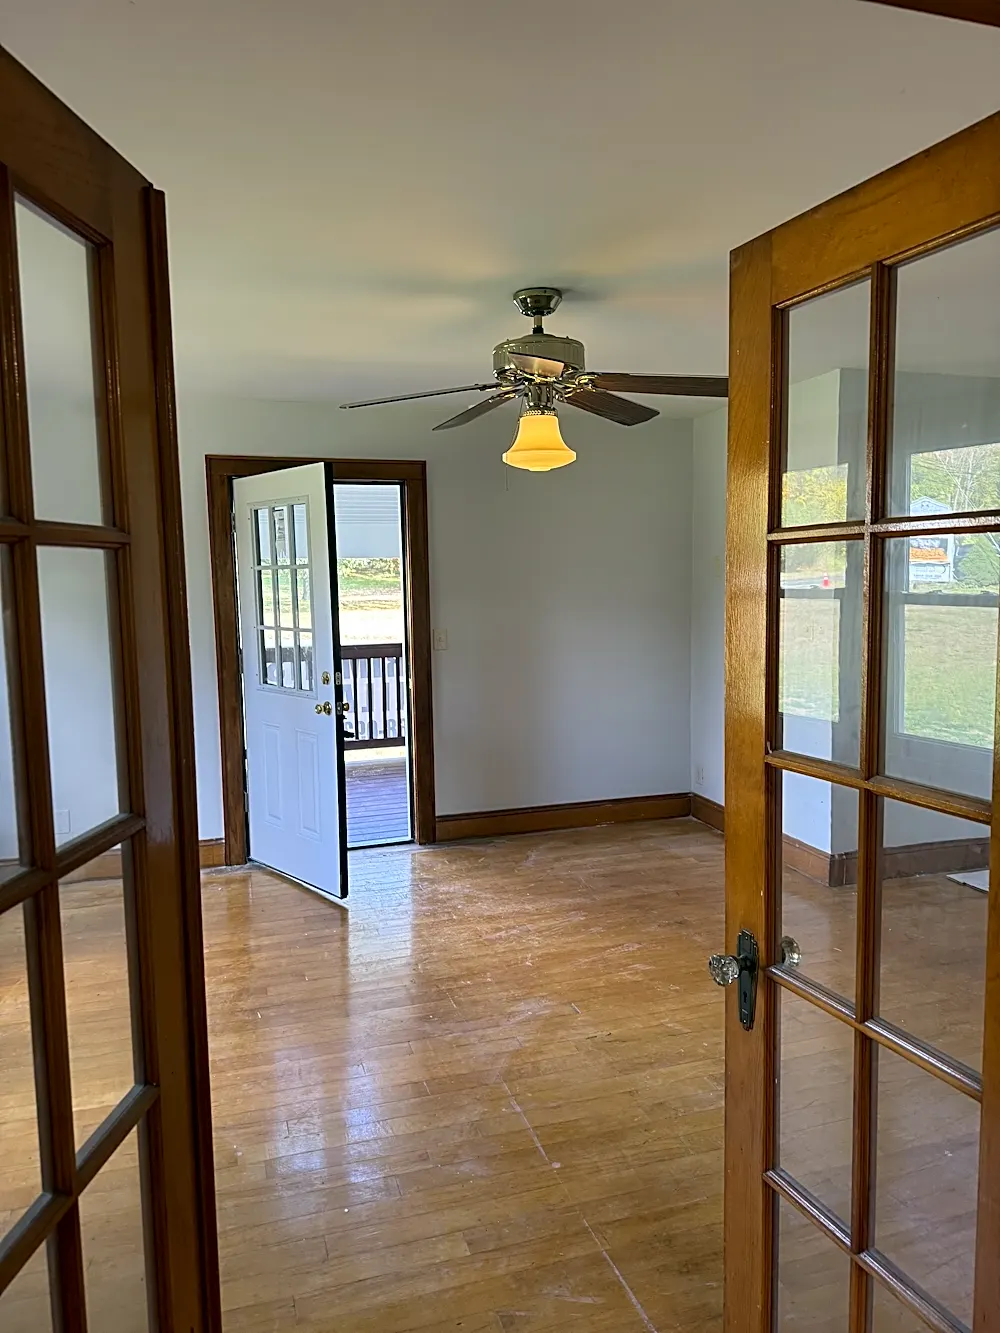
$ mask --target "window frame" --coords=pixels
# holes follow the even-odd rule
[[[315,663],[315,623],[303,630],[299,618],[298,576],[300,570],[308,574],[311,606],[314,594],[312,528],[307,496],[294,496],[264,504],[255,502],[247,506],[251,533],[255,649],[257,657],[256,681],[258,689],[287,696],[316,699],[318,686]],[[280,570],[288,570],[292,577],[292,622],[291,627],[282,625],[277,577]],[[278,562],[275,538],[275,512],[279,508],[289,513],[287,537],[289,559],[286,565]],[[292,633],[295,683],[290,686],[283,683],[281,637],[283,631]],[[267,572],[272,580],[274,612],[274,625],[264,625],[262,601],[263,576]],[[307,635],[312,650],[311,686],[308,690],[301,687],[302,635]],[[306,559],[300,562],[295,528],[294,509],[302,505],[305,516]],[[267,663],[264,635],[267,630],[275,634],[275,662],[278,679],[274,682],[267,680]],[[259,514],[265,512],[267,516],[271,560],[265,563],[261,560]]]

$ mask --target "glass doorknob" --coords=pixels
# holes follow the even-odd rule
[[[741,1025],[748,1031],[752,1029],[754,1020],[757,985],[759,952],[756,939],[751,931],[745,928],[739,931],[735,955],[713,954],[708,961],[709,974],[717,985],[727,987],[737,982],[738,1006]]]
[[[802,958],[801,948],[797,941],[791,936],[783,936],[780,942],[781,963],[785,966],[791,968],[796,968],[800,965]]]
[[[710,974],[714,982],[720,986],[728,986],[732,984],[738,979],[740,971],[740,960],[732,955],[713,954],[709,957],[708,964]]]

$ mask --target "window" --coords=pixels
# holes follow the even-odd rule
[[[260,685],[281,690],[313,694],[315,686],[308,515],[306,502],[299,501],[253,508],[251,518],[253,528],[256,634],[258,646]]]
[[[888,543],[887,572],[890,616],[889,683],[894,695],[895,727],[899,735],[992,750],[993,741],[997,655],[997,619],[1000,588],[1000,533],[945,535],[895,539]]]

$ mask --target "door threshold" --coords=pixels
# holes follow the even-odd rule
[[[416,845],[414,837],[404,839],[391,839],[368,842],[360,844],[348,844],[348,852],[371,850],[379,850],[394,847],[407,847]]]

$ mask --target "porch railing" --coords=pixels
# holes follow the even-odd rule
[[[345,750],[385,748],[404,744],[407,733],[407,685],[403,661],[403,645],[399,643],[343,645],[341,651],[344,699],[348,706],[345,719],[348,735],[345,741]]]

